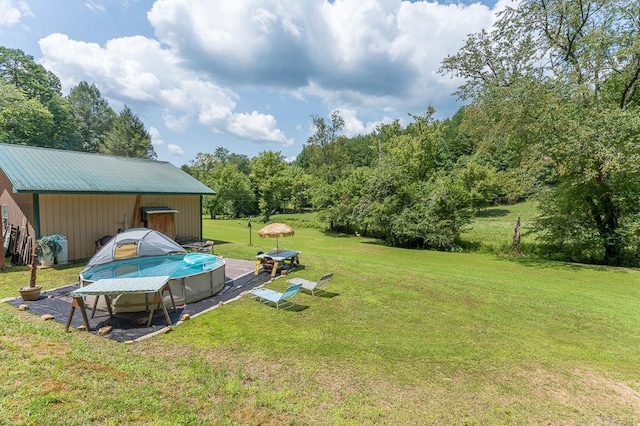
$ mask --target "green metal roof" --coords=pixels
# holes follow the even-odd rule
[[[120,157],[73,151],[68,151],[9,144],[0,144],[0,168],[11,182],[14,192],[39,193],[120,193],[143,194],[215,194],[215,192],[179,168],[170,163],[144,159]]]

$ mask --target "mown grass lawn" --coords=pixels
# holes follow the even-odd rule
[[[521,221],[521,244],[525,246],[529,244],[535,243],[535,235],[532,234],[531,230],[534,220],[537,216],[536,204],[532,200],[509,206],[497,206],[486,208],[478,212],[474,222],[471,227],[463,232],[461,236],[462,240],[468,245],[482,251],[488,252],[499,253],[511,248],[513,240],[513,233],[518,217]]]
[[[291,275],[317,280],[325,272],[336,272],[327,297],[298,296],[296,310],[278,311],[245,297],[178,326],[170,333],[128,345],[77,331],[65,333],[63,325],[42,320],[5,304],[0,304],[0,423],[15,424],[574,424],[638,424],[640,414],[640,273],[633,269],[596,267],[476,253],[448,253],[390,248],[362,237],[326,234],[309,225],[316,222],[311,216],[290,216],[275,218],[296,226],[296,236],[280,239],[280,246],[300,250],[304,268]],[[275,241],[256,236],[261,223],[253,223],[250,247],[247,220],[204,220],[205,238],[216,240],[216,255],[248,259],[275,246]],[[15,295],[19,282],[28,282],[28,271],[0,273],[0,297]],[[71,283],[80,266],[42,272],[47,287]],[[509,242],[514,224],[505,222],[504,233]],[[287,282],[281,278],[268,286],[283,290]]]

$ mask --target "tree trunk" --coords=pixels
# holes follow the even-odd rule
[[[30,283],[29,287],[32,288],[36,286],[37,263],[39,247],[37,243],[34,238],[34,244],[30,268]]]
[[[518,217],[514,230],[513,241],[512,245],[513,249],[516,254],[520,254],[520,235],[521,221],[520,217]]]

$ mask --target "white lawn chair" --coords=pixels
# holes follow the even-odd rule
[[[319,281],[315,282],[301,278],[294,278],[287,280],[288,283],[294,285],[301,284],[303,289],[310,291],[313,296],[318,291],[326,292],[326,287],[329,282],[333,278],[333,273],[329,273],[321,277]]]

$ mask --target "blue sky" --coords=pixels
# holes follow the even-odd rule
[[[442,58],[459,50],[467,34],[491,27],[496,13],[512,1],[448,2],[385,0],[84,0],[0,0],[0,45],[22,50],[60,77],[65,94],[82,80],[95,84],[116,111],[128,104],[151,132],[158,159],[180,165],[189,163],[198,152],[213,152],[218,146],[252,157],[265,150],[280,151],[287,159],[295,158],[312,132],[310,115],[327,116],[337,109],[346,122],[344,133],[349,136],[371,132],[377,125],[399,119],[406,124],[410,114],[422,115],[431,104],[440,118],[448,117],[460,107],[452,93],[461,82],[437,73]]]

